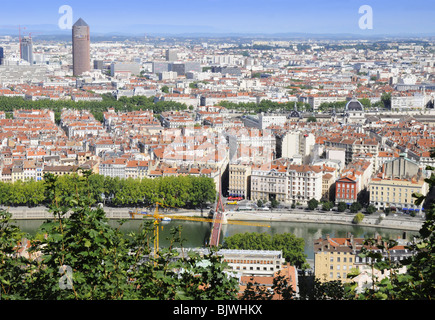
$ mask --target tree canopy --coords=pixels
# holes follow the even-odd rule
[[[162,177],[154,179],[147,178],[143,179],[121,179],[117,177],[113,178],[96,174],[89,176],[87,184],[80,183],[81,177],[75,172],[74,174],[57,177],[46,175],[42,181],[31,180],[23,182],[19,180],[13,183],[6,183],[0,182],[0,205],[13,206],[28,206],[49,205],[56,199],[64,199],[76,193],[81,197],[88,196],[97,203],[103,203],[108,206],[123,207],[140,206],[138,207],[150,206],[158,202],[168,206],[184,208],[201,208],[207,203],[215,202],[216,191],[214,179],[202,176],[194,176]],[[56,198],[51,198],[46,189],[53,183],[56,189]]]
[[[305,243],[303,238],[298,238],[294,235],[290,233],[279,234],[271,235],[267,233],[253,233],[236,234],[232,236],[226,237],[223,244],[223,248],[231,249],[252,250],[282,250],[285,261],[300,268],[306,268],[307,266],[306,257],[304,249],[304,245]]]

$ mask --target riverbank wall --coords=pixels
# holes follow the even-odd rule
[[[280,222],[299,222],[310,223],[329,224],[352,225],[356,225],[364,227],[375,227],[411,231],[417,231],[421,229],[424,220],[421,218],[405,216],[388,216],[382,217],[379,215],[365,215],[363,220],[357,224],[353,222],[355,214],[338,214],[334,213],[304,212],[286,212],[280,213],[272,212],[260,215],[253,213],[237,213],[233,216],[230,215],[227,219],[231,221],[232,219],[237,220],[252,220],[265,222],[269,221]]]
[[[235,220],[246,221],[258,221],[267,224],[267,222],[296,222],[349,225],[355,225],[353,221],[355,214],[343,213],[296,210],[281,210],[277,211],[266,212],[252,211],[232,211],[226,212],[228,223]],[[371,227],[388,228],[401,230],[414,231],[420,230],[424,221],[422,217],[412,217],[408,215],[393,215],[383,216],[377,213],[369,215],[365,215],[363,220],[357,225],[364,227]],[[52,214],[47,208],[43,207],[30,208],[24,207],[2,207],[12,214],[12,220],[44,220],[53,218]],[[141,209],[133,208],[117,208],[105,207],[104,210],[108,219],[132,219],[129,211],[141,211]],[[159,212],[170,217],[173,214],[185,216],[207,217],[207,212],[194,211],[190,210],[177,210],[177,212]],[[134,219],[142,219],[144,215],[136,215]]]

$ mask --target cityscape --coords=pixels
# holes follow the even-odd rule
[[[242,18],[235,20],[233,10],[217,24],[215,18],[223,9],[193,21],[180,21],[173,12],[179,6],[171,1],[166,18],[151,17],[141,25],[133,12],[130,22],[123,17],[109,29],[89,11],[83,10],[81,0],[73,6],[60,4],[52,10],[58,15],[48,23],[34,20],[14,23],[9,17],[0,22],[0,209],[11,211],[15,219],[45,220],[49,215],[43,189],[34,189],[17,197],[23,185],[46,184],[49,176],[59,179],[74,176],[81,170],[91,172],[106,181],[136,181],[138,190],[148,183],[160,193],[159,197],[130,194],[121,199],[115,192],[95,191],[96,199],[108,216],[131,220],[153,218],[148,209],[164,211],[170,221],[172,213],[211,221],[209,245],[189,249],[206,257],[211,247],[219,247],[217,253],[226,263],[225,272],[237,279],[237,298],[246,297],[252,283],[268,292],[271,300],[283,299],[284,294],[273,286],[281,274],[296,298],[302,296],[300,280],[307,275],[322,285],[336,281],[355,284],[359,295],[373,287],[374,276],[378,281],[392,276],[393,272],[374,271],[366,248],[381,252],[382,258],[397,263],[417,256],[410,244],[431,214],[435,139],[435,31],[432,2],[418,1],[409,13],[408,28],[396,28],[384,5],[342,4],[341,11],[332,14],[313,12],[319,26],[308,19],[304,30],[299,16],[293,18],[296,26],[289,28],[286,22],[274,24],[273,19],[281,19],[282,12],[273,12],[269,6],[288,8],[278,0],[266,6],[255,1],[244,8],[257,23]],[[226,224],[244,223],[258,226],[274,220],[340,224],[391,228],[402,234],[389,249],[385,247],[386,240],[377,234],[371,243],[350,233],[345,238],[323,234],[312,243],[315,257],[307,263],[288,261],[285,248],[261,250],[226,247],[221,228]],[[166,179],[189,185],[189,192],[183,192],[177,184],[172,195],[157,182]],[[31,257],[30,242],[19,246],[21,256]],[[204,12],[215,8],[217,0],[204,3]],[[293,13],[308,10],[303,4],[294,4]],[[210,182],[199,189],[191,188],[203,178]],[[343,22],[327,23],[336,14],[342,16]],[[397,273],[407,274],[407,266],[399,266]],[[262,8],[268,17],[258,21]],[[155,4],[149,5],[149,13],[156,11]]]

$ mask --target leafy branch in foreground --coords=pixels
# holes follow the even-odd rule
[[[1,294],[3,299],[52,300],[138,300],[158,299],[162,300],[183,299],[235,299],[238,291],[238,284],[236,278],[230,277],[223,272],[226,265],[213,249],[209,254],[202,256],[198,254],[181,255],[175,246],[182,246],[181,229],[173,229],[169,248],[160,249],[157,256],[153,251],[154,225],[150,220],[144,221],[137,232],[126,235],[120,230],[125,221],[121,220],[117,229],[111,226],[102,208],[93,206],[94,200],[89,182],[91,175],[89,171],[75,177],[71,186],[75,193],[63,194],[58,191],[57,176],[47,176],[45,194],[50,200],[49,208],[54,217],[46,221],[41,227],[42,236],[34,239],[28,253],[38,259],[27,259],[16,255],[22,235],[19,229],[11,224],[9,213],[0,211],[0,222]]]

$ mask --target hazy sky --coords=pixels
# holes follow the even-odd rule
[[[12,1],[0,0],[0,27],[15,25],[57,25],[60,17],[59,8],[64,4],[72,7],[74,21],[81,17],[91,26],[91,32],[119,32],[150,33],[163,30],[175,33],[180,32],[203,32],[278,33],[297,32],[320,33],[396,34],[400,33],[421,34],[435,33],[435,0],[376,0],[304,0],[145,0],[139,1],[123,0],[86,0],[62,1],[52,0],[28,0]],[[370,5],[373,10],[373,30],[363,30],[359,28],[358,21],[362,15],[357,10],[363,5]]]

